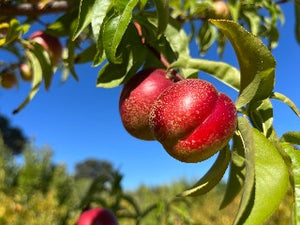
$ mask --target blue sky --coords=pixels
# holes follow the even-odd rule
[[[121,122],[118,109],[118,103],[121,87],[110,89],[96,88],[96,79],[99,68],[92,68],[90,63],[76,67],[80,79],[78,83],[71,78],[64,84],[60,84],[60,73],[56,74],[51,87],[49,91],[41,90],[30,104],[17,115],[11,115],[12,110],[19,105],[29,91],[30,84],[22,83],[19,87],[9,91],[0,89],[0,113],[8,117],[13,125],[20,127],[30,137],[34,140],[34,144],[40,147],[50,145],[54,152],[53,160],[57,163],[61,162],[66,164],[70,172],[74,171],[75,164],[88,158],[104,159],[109,161],[124,174],[123,186],[127,189],[132,189],[141,184],[151,185],[164,184],[183,177],[190,179],[200,178],[209,168],[214,161],[215,156],[203,162],[195,164],[182,163],[170,157],[158,142],[152,141],[144,141],[133,138],[124,129]],[[281,92],[289,97],[300,107],[300,100],[299,75],[300,65],[299,61],[300,47],[295,41],[294,32],[294,13],[292,3],[287,3],[283,7],[287,22],[280,28],[280,39],[278,47],[273,52],[277,63],[275,91]],[[284,104],[277,101],[272,101],[274,108],[274,125],[280,135],[287,131],[294,130],[300,130],[300,119]],[[214,79],[204,74],[200,73],[199,77],[213,83],[219,91],[224,92],[235,100],[237,93]],[[229,43],[228,43],[223,60],[233,65],[238,66],[235,55]],[[215,47],[208,52],[205,59],[219,60]],[[10,56],[0,52],[0,59],[10,59]],[[192,52],[193,57],[197,56],[197,52]]]

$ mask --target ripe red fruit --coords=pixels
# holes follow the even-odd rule
[[[19,68],[20,70],[20,74],[23,80],[26,81],[31,81],[33,78],[33,76],[31,68],[27,63],[21,63]]]
[[[118,225],[118,222],[116,218],[112,212],[107,209],[103,208],[94,208],[83,212],[80,216],[77,222],[77,225]]]
[[[155,137],[164,147],[169,154],[180,161],[193,163],[202,161],[210,157],[226,145],[231,138],[236,128],[237,122],[237,114],[235,106],[231,99],[223,93],[219,93],[211,83],[198,79],[186,79],[178,82],[163,92],[156,101],[150,113],[150,127]]]
[[[121,93],[119,103],[119,109],[123,125],[128,132],[133,136],[140,139],[147,140],[155,140],[151,132],[149,125],[149,113],[151,109],[154,102],[163,90],[172,85],[174,85],[172,81],[166,78],[166,72],[161,69],[145,69],[138,73],[125,84]]]
[[[221,0],[216,0],[218,1],[213,2],[213,8],[211,13],[211,17],[217,19],[228,19],[230,15],[229,7],[228,7],[227,3]]]
[[[58,38],[52,36],[43,32],[44,31],[38,31],[34,33],[28,38],[38,43],[43,46],[43,47],[48,53],[50,57],[51,62],[53,66],[56,66],[60,60],[62,55],[62,46]]]
[[[16,85],[17,81],[17,80],[16,76],[12,73],[3,73],[5,74],[1,74],[0,79],[0,83],[2,87],[6,89],[10,89]]]

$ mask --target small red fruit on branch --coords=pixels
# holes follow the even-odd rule
[[[133,136],[140,139],[147,140],[154,140],[153,134],[151,133],[149,125],[149,114],[154,102],[161,93],[163,91],[168,87],[170,87],[173,83],[171,80],[167,79],[166,72],[161,69],[145,69],[138,73],[125,84],[121,93],[120,98],[119,105],[119,109],[123,125],[128,132]]]
[[[34,33],[28,38],[40,44],[48,53],[50,57],[51,62],[53,66],[57,66],[61,58],[62,54],[62,46],[58,38],[55,37],[45,33],[42,31],[38,31]]]
[[[159,96],[150,112],[150,127],[155,137],[164,147],[171,156],[183,162],[193,163],[202,161],[210,157],[223,148],[232,137],[237,125],[237,114],[235,106],[231,99],[223,93],[219,93],[211,83],[198,79],[188,79],[177,82],[171,87],[167,89]]]
[[[77,222],[77,225],[118,225],[118,222],[116,218],[112,212],[107,209],[103,208],[94,208],[83,212],[80,216]]]
[[[20,70],[20,74],[23,80],[26,81],[31,81],[33,78],[33,73],[31,67],[26,63],[21,63],[19,68]]]
[[[230,13],[229,8],[227,4],[227,3],[222,0],[215,0],[217,1],[213,2],[213,7],[210,12],[209,15],[209,17],[217,19],[228,19],[230,17]]]
[[[9,73],[4,73],[0,74],[0,84],[3,88],[7,89],[11,89],[12,88],[17,84],[17,79],[15,75],[16,74],[11,73],[7,72]]]

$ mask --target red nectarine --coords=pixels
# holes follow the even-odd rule
[[[149,113],[155,100],[160,94],[165,89],[173,84],[173,82],[166,78],[166,72],[161,69],[145,69],[138,73],[125,84],[121,93],[120,98],[119,105],[119,109],[122,121],[125,128],[132,136],[145,140],[155,140],[150,130],[149,123]]]
[[[169,154],[180,161],[187,162],[197,162],[202,161],[208,158],[224,147],[232,137],[237,125],[237,114],[235,106],[231,99],[223,93],[219,93],[211,83],[198,79],[188,79],[177,82],[171,87],[167,89],[159,96],[150,112],[150,127],[155,137],[164,147]]]
[[[118,222],[116,218],[112,212],[107,209],[103,208],[94,208],[83,212],[80,216],[77,222],[77,225],[118,225]]]
[[[4,73],[0,75],[0,83],[2,87],[6,89],[10,89],[16,85],[17,81],[17,80],[16,76],[12,73]]]
[[[28,38],[38,43],[43,46],[43,47],[48,53],[50,57],[51,62],[53,66],[56,66],[60,60],[62,55],[62,46],[58,38],[55,37],[45,33],[46,32],[40,31],[38,31],[34,33]]]
[[[23,80],[26,81],[31,81],[33,78],[33,74],[30,66],[26,63],[21,63],[19,68],[20,70],[20,74]]]

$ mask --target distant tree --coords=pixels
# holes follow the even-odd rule
[[[109,181],[111,176],[111,175],[115,173],[116,171],[113,167],[111,163],[105,160],[91,159],[87,159],[75,165],[75,177],[76,179],[85,178],[92,178],[92,179],[96,178],[100,176],[107,178]]]
[[[13,153],[14,154],[21,154],[24,149],[27,139],[24,134],[22,130],[19,128],[11,126],[9,119],[1,115],[0,116],[0,135],[2,136],[4,143]]]

